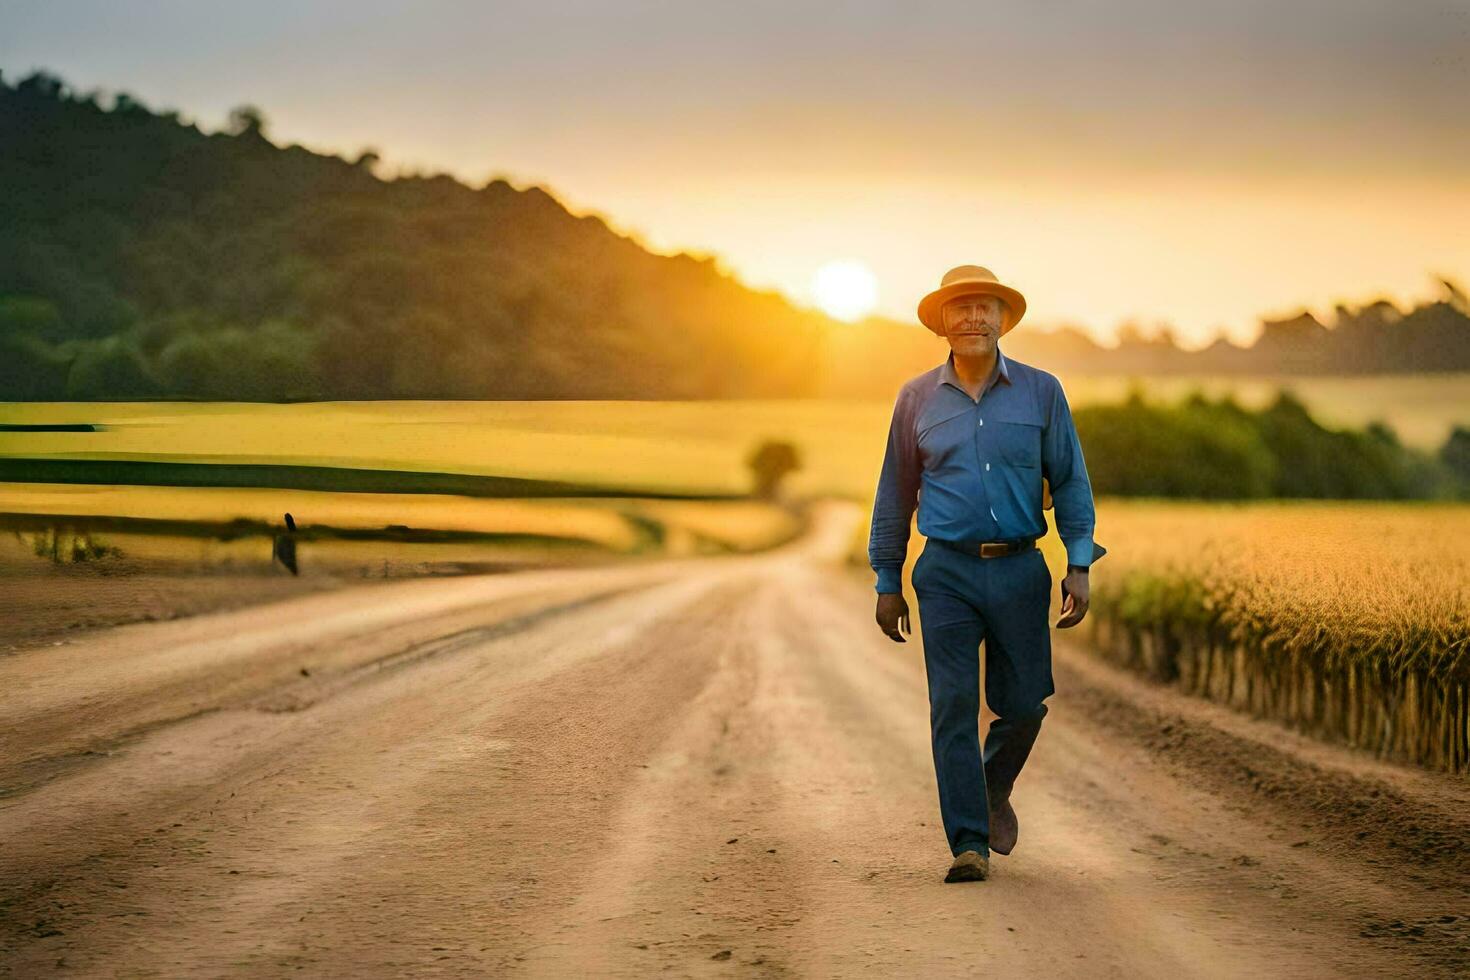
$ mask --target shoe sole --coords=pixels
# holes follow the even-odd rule
[[[953,883],[975,881],[984,881],[987,877],[987,873],[971,866],[953,871],[946,875],[945,883]]]
[[[952,866],[945,878],[945,883],[972,881],[984,881],[988,875],[988,861],[984,864],[965,863]]]

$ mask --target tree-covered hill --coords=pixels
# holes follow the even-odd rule
[[[42,74],[0,91],[0,400],[183,397],[256,400],[315,398],[666,398],[810,394],[827,321],[778,296],[748,289],[704,259],[654,256],[595,217],[574,217],[539,187],[519,191],[500,179],[474,190],[446,176],[378,179],[369,164],[270,143],[258,112],[238,109],[227,132],[208,134],[120,95],[109,109]]]

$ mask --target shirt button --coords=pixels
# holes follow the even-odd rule
[[[979,425],[983,426],[983,418],[980,418],[978,422]]]
[[[985,470],[989,472],[990,466],[989,462],[988,461],[985,465]]]

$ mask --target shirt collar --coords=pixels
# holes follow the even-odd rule
[[[966,390],[958,376],[954,366],[954,355],[952,349],[946,361],[941,367],[937,385],[948,383],[962,391]],[[996,365],[982,390],[982,395],[997,379],[997,375],[1009,385],[1011,381],[1009,375],[1007,359],[997,346],[997,361]]]

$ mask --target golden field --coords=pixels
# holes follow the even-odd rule
[[[1278,501],[1232,504],[1101,498],[1096,539],[1109,550],[1091,574],[1091,610],[1081,627],[1100,656],[1203,696],[1386,756],[1458,772],[1470,764],[1470,505],[1435,503]],[[1064,573],[1065,556],[1053,530],[1042,544],[1055,578]],[[852,564],[866,566],[866,527],[853,539]],[[923,544],[916,532],[911,540],[908,572]]]

